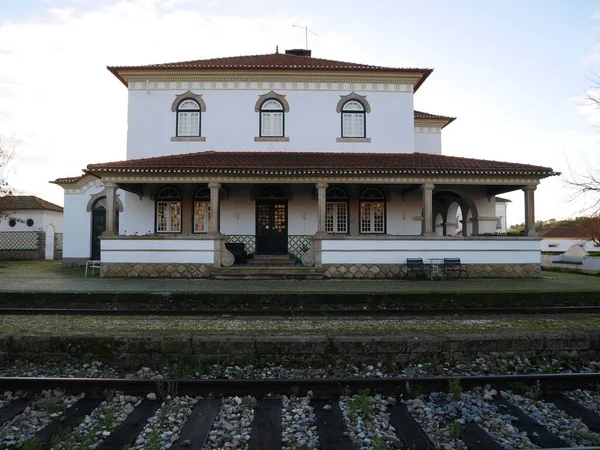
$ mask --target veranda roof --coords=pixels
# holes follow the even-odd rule
[[[320,152],[278,152],[207,151],[203,152],[93,164],[87,166],[87,172],[100,176],[104,173],[168,173],[195,174],[199,173],[224,174],[279,175],[359,175],[363,174],[406,175],[422,174],[433,175],[506,175],[529,176],[543,178],[557,174],[551,168],[524,164],[421,153],[362,153]]]

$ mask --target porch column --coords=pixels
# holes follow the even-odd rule
[[[208,231],[215,234],[219,233],[219,220],[220,210],[219,191],[221,187],[220,183],[214,182],[209,182],[208,186],[210,190],[210,214],[210,218]]]
[[[436,234],[433,230],[433,213],[432,192],[436,186],[431,183],[427,183],[420,186],[423,193],[423,209],[422,234],[424,236],[433,236]]]
[[[534,193],[537,187],[536,185],[528,185],[523,188],[524,193],[525,207],[525,234],[529,236],[536,236],[537,234],[535,227],[534,199]]]
[[[326,205],[326,190],[329,184],[325,183],[318,183],[316,184],[318,195],[318,230],[317,234],[321,234],[322,235],[326,234],[325,227]]]
[[[106,198],[106,228],[104,232],[103,231],[103,236],[113,236],[118,235],[118,229],[116,229],[116,191],[118,187],[116,183],[110,182],[106,182],[104,183]]]

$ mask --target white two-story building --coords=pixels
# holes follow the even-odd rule
[[[100,259],[104,276],[150,276],[205,277],[246,273],[248,264],[258,263],[269,267],[279,265],[335,278],[377,278],[402,276],[407,257],[439,258],[458,257],[469,266],[469,276],[538,276],[540,272],[540,239],[534,231],[534,192],[540,180],[554,174],[551,168],[442,155],[441,133],[455,118],[414,111],[414,95],[431,73],[430,69],[380,67],[314,58],[307,50],[131,67],[108,67],[129,91],[127,155],[124,161],[90,164],[81,176],[56,180],[65,190],[64,262],[68,264]],[[495,236],[497,228],[496,195],[517,190],[524,191],[527,232],[521,237]],[[456,236],[458,214],[465,218],[460,236]],[[250,258],[246,264],[239,255],[240,250]]]

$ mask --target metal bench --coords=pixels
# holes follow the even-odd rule
[[[460,277],[464,272],[465,277],[468,277],[467,265],[462,264],[460,258],[443,258],[443,274],[444,278],[447,278],[448,274],[456,274],[457,277]]]
[[[405,275],[405,279],[408,279],[410,274],[415,274],[416,279],[420,274],[423,278],[427,276],[427,267],[424,263],[422,258],[407,258],[406,261],[407,270]]]

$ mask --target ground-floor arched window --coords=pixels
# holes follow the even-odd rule
[[[325,225],[326,232],[331,233],[348,233],[348,196],[344,190],[338,187],[331,187],[327,189],[326,198]]]
[[[180,191],[174,187],[163,187],[158,193],[156,199],[156,233],[181,233],[182,217],[181,218],[182,204],[182,199]]]
[[[210,219],[210,189],[206,186],[202,186],[194,193],[194,207],[193,216],[194,220],[193,229],[193,233],[207,233]]]
[[[370,233],[375,234],[385,234],[386,230],[385,209],[385,197],[382,191],[376,188],[365,188],[360,195],[360,232],[366,234]]]

